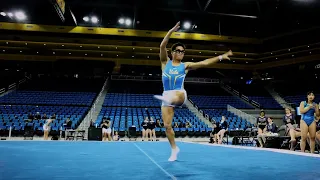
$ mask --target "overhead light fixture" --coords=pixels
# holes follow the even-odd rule
[[[119,24],[124,24],[125,22],[124,18],[120,18],[118,21]]]
[[[91,22],[93,23],[97,23],[99,21],[97,17],[96,18],[95,16],[91,18]]]
[[[103,54],[100,55],[103,56]]]
[[[89,20],[89,17],[85,16],[84,18],[83,16],[83,20],[86,22],[90,21]]]
[[[71,55],[71,53],[68,54]]]
[[[55,52],[52,53],[55,54]]]
[[[25,20],[27,18],[25,14],[26,13],[24,13],[21,11],[15,13],[15,18],[16,16],[17,20]]]
[[[132,22],[130,19],[126,19],[125,24],[128,26],[130,26]]]
[[[82,46],[79,47],[82,48]]]
[[[6,16],[7,14],[4,12],[0,12],[1,17],[2,16]]]
[[[10,18],[14,16],[13,13],[10,12],[7,14]]]
[[[87,54],[84,55],[87,56]]]
[[[183,25],[184,28],[186,29],[190,29],[191,27],[191,23],[189,22],[185,22]]]

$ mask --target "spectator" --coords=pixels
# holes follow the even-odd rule
[[[41,118],[41,116],[39,112],[37,112],[34,118],[37,120],[40,120]]]
[[[265,117],[265,113],[262,109],[260,112],[260,115],[257,119],[258,135],[265,133],[266,129],[267,119],[269,118]]]
[[[120,139],[117,131],[115,131],[113,137],[113,141],[119,141],[119,139]]]
[[[34,120],[34,115],[30,112],[28,116],[29,121],[30,120]]]
[[[287,132],[288,134],[291,138],[289,142],[291,143],[290,148],[290,150],[294,150],[294,148],[296,144],[296,138],[297,138],[301,136],[300,125],[295,123],[295,117],[293,113],[292,115],[291,109],[287,108],[285,108],[285,113],[286,113],[283,118],[283,120],[286,126]]]
[[[277,136],[279,135],[275,132],[277,132],[277,128],[276,124],[274,124],[272,119],[270,116],[268,119],[268,123],[267,123],[265,132],[261,134],[260,133],[257,137],[261,148],[264,147],[264,146],[266,142],[266,137],[273,136]]]
[[[106,141],[108,138],[108,141],[111,141],[111,131],[110,118],[103,118],[103,123],[101,124],[102,130],[103,141]]]
[[[149,135],[148,130],[148,124],[149,122],[148,117],[145,117],[145,120],[142,122],[141,127],[143,128],[142,131],[142,141],[144,141],[147,137],[148,133]]]
[[[156,121],[156,127],[158,128],[162,128],[163,126],[163,122],[162,124],[158,118]]]
[[[218,143],[221,144],[222,144],[222,142],[224,135],[228,128],[228,124],[225,119],[225,116],[222,116],[222,118],[219,124],[218,125],[219,130],[217,134]]]
[[[174,122],[173,128],[179,128],[179,126],[177,122]]]
[[[44,119],[48,119],[47,115],[45,113],[42,118],[42,119],[46,120]]]
[[[192,128],[192,126],[190,122],[188,121],[187,120],[185,127],[186,128]]]
[[[148,125],[149,132],[151,140],[154,141],[156,140],[156,135],[155,130],[156,124],[152,117],[151,117],[149,122]]]

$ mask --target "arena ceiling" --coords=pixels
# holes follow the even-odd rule
[[[320,1],[314,0],[212,0],[164,0],[158,1],[136,0],[65,0],[67,15],[70,9],[76,20],[78,25],[110,27],[119,27],[119,18],[131,19],[132,23],[128,28],[160,31],[169,29],[178,21],[184,22],[188,21],[192,25],[190,29],[186,31],[220,35],[250,37],[267,37],[277,35],[281,33],[287,32],[319,26],[320,22],[315,20],[316,17],[320,17]],[[11,0],[0,2],[1,11],[8,12],[17,9],[25,11],[28,17],[28,22],[32,23],[45,24],[62,25],[63,24],[49,2],[50,0],[38,1],[40,0]],[[87,16],[89,17],[94,16],[99,20],[97,24],[87,23],[82,19]],[[71,17],[66,17],[66,23],[72,26]],[[13,19],[1,17],[0,21],[14,21]]]
[[[263,43],[240,43],[239,37],[247,37],[258,40],[269,39],[273,36],[279,36],[283,33],[290,33],[304,29],[313,29],[318,27],[320,21],[314,21],[315,17],[320,17],[319,1],[305,0],[290,0],[286,1],[272,0],[168,0],[161,1],[131,0],[66,0],[66,7],[65,22],[62,22],[52,5],[47,1],[30,0],[26,2],[21,0],[13,0],[9,1],[0,1],[1,12],[23,11],[28,17],[22,21],[6,16],[0,16],[0,22],[23,23],[54,25],[46,28],[47,33],[39,32],[28,33],[16,31],[2,31],[0,45],[0,59],[18,60],[44,60],[69,59],[107,60],[116,62],[118,64],[158,65],[159,43],[161,39],[133,37],[87,36],[69,33],[53,34],[50,30],[64,26],[77,26],[100,28],[114,28],[159,31],[167,32],[177,21],[190,22],[191,29],[181,28],[181,32],[210,34],[225,37],[225,41],[194,41],[180,40],[188,45],[186,61],[197,61],[223,53],[229,49],[233,49],[235,55],[230,62],[221,62],[215,67],[226,69],[260,69],[295,63],[300,63],[304,61],[313,61],[319,58],[320,43],[306,43],[302,45],[287,44],[286,48],[282,48],[271,50],[265,50]],[[128,25],[119,23],[119,18],[130,19],[132,23]],[[90,20],[93,17],[97,17],[98,22],[93,24]],[[18,30],[20,26],[14,24],[10,26]],[[84,17],[88,17],[89,21],[86,22]],[[320,42],[314,38],[316,42]],[[285,42],[277,42],[281,44]]]

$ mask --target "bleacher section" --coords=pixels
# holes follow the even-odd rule
[[[315,101],[317,104],[320,100],[320,92],[318,87],[318,83],[310,82],[306,82],[303,86],[299,86],[295,85],[295,82],[290,83],[290,82],[284,83],[286,82],[281,82],[283,83],[275,84],[274,83],[275,91],[278,92],[288,103],[292,103],[293,106],[299,106],[300,102],[306,100],[308,91],[313,91],[315,94]]]
[[[68,117],[72,122],[72,127],[74,128],[79,125],[82,120],[87,113],[90,107],[76,107],[54,106],[41,106],[19,105],[2,105],[0,108],[0,136],[4,136],[8,135],[9,129],[12,125],[13,135],[23,135],[23,131],[26,125],[33,126],[34,130],[43,131],[42,127],[45,120],[34,120],[27,124],[25,122],[28,118],[28,113],[36,114],[38,111],[41,115],[45,114],[49,117],[56,113],[56,119],[51,126],[51,131],[59,131],[60,127],[64,128],[62,125]]]
[[[97,119],[96,124],[101,125],[103,117],[110,117],[112,123],[112,127],[115,131],[119,131],[119,135],[124,136],[126,129],[134,125],[137,129],[138,135],[142,129],[141,125],[145,117],[153,118],[155,120],[159,119],[163,123],[161,116],[161,108],[138,108],[116,107],[103,107]],[[207,135],[213,130],[208,127],[205,123],[201,121],[191,112],[187,109],[182,108],[180,109],[176,109],[172,124],[172,126],[174,122],[182,123],[186,123],[188,120],[192,124],[192,128],[174,128],[175,133],[176,131],[176,136],[183,136],[190,135],[188,136],[199,135]],[[155,128],[157,135],[165,136],[165,128]]]
[[[134,124],[137,128],[137,132],[140,133],[142,129],[141,124],[145,117],[153,117],[154,120],[159,119],[162,123],[161,110],[161,103],[153,98],[153,94],[161,94],[162,90],[161,82],[139,81],[115,80],[111,81],[111,87],[104,101],[102,109],[96,121],[96,125],[100,125],[103,117],[109,117],[113,121],[112,126],[115,131],[119,131],[119,135],[124,136],[125,131]],[[184,128],[175,128],[176,136],[183,136],[187,135],[192,136],[208,135],[211,130],[205,123],[200,120],[187,108],[176,108],[173,122],[184,123],[188,121],[194,126],[188,129]],[[157,135],[165,135],[165,128],[157,128],[156,131]]]
[[[154,99],[152,94],[122,94],[112,93],[108,93],[103,104],[103,106],[108,106],[115,107],[119,106],[136,107],[158,107],[162,104],[160,102],[155,99]]]
[[[32,126],[35,131],[36,129],[36,134],[41,135],[44,133],[42,127],[45,120],[34,120],[27,124],[25,122],[28,118],[29,113],[36,114],[38,111],[42,117],[45,113],[49,119],[54,113],[56,116],[56,120],[51,125],[51,130],[50,134],[57,132],[60,128],[64,129],[63,124],[68,117],[72,122],[72,128],[75,129],[82,121],[88,112],[94,101],[98,91],[102,86],[104,79],[97,79],[55,78],[37,78],[27,83],[21,90],[14,91],[1,97],[0,98],[0,132],[4,135],[8,135],[7,131],[9,130],[10,126],[13,126],[15,134],[23,134],[25,125]]]
[[[27,105],[25,104],[32,105],[61,105],[65,106],[69,105],[82,106],[90,106],[93,102],[96,95],[96,93],[88,92],[57,92],[35,91],[15,91],[0,98],[0,104],[18,104]]]
[[[230,105],[237,108],[244,109],[252,109],[253,107],[245,103],[237,98],[233,96],[205,96],[193,95],[189,95],[189,97],[199,108],[204,109],[212,108],[225,109],[227,108],[227,105]]]
[[[243,119],[224,109],[218,109],[220,110],[214,109],[215,110],[209,109],[204,109],[203,111],[204,113],[209,115],[210,119],[214,120],[214,121],[219,123],[221,120],[222,116],[225,116],[229,126],[229,130],[233,130],[240,129],[244,130],[248,127],[252,127],[252,124],[244,119]]]
[[[261,107],[259,108],[270,109],[282,109],[282,108],[278,102],[268,93],[263,84],[259,84],[241,85],[237,85],[231,84],[233,85],[228,85],[231,87],[249,98],[249,100],[251,100],[255,101],[259,103]]]

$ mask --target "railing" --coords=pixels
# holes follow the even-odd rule
[[[103,92],[106,88],[109,81],[109,78],[107,78],[104,83],[103,86],[100,91],[92,106],[91,107],[90,111],[89,111],[87,116],[84,118],[83,123],[79,129],[82,129],[88,127],[86,126],[90,126],[90,122],[91,122],[95,112],[96,112],[96,106],[101,100],[103,101],[104,99],[99,98],[101,97]]]
[[[221,85],[228,90],[233,93],[237,96],[238,96],[242,99],[250,103],[259,108],[261,108],[261,105],[257,102],[249,99],[248,96],[245,95],[236,90],[231,88],[231,87],[227,85],[222,82],[221,81]]]
[[[227,110],[232,113],[242,118],[242,119],[246,119],[248,121],[252,124],[255,124],[256,123],[256,119],[255,117],[244,112],[240,110],[229,105],[227,105]]]
[[[26,76],[24,76],[26,77],[20,80],[16,83],[14,83],[10,84],[7,88],[1,88],[0,91],[0,95],[5,93],[9,91],[15,90],[15,89],[19,88],[19,86],[27,81],[27,79],[29,80],[31,79],[31,75],[30,77]]]
[[[138,76],[120,75],[112,75],[111,78],[111,80],[123,80],[140,81],[162,81],[162,77],[158,76]],[[185,82],[188,83],[218,83],[220,82],[219,79],[201,78],[195,78],[189,77],[191,78],[185,78]]]

